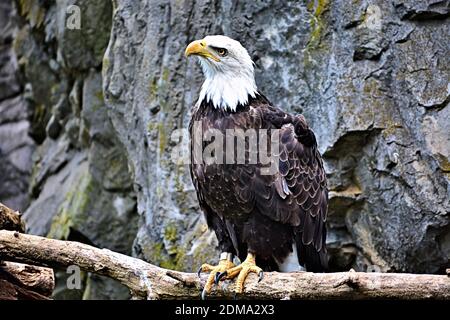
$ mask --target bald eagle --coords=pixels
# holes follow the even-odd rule
[[[303,116],[290,114],[274,106],[257,88],[254,76],[254,64],[247,51],[238,41],[222,35],[214,35],[191,43],[186,47],[185,56],[198,56],[205,79],[196,104],[193,109],[190,125],[191,147],[191,159],[190,170],[200,206],[205,215],[208,227],[215,231],[221,253],[217,265],[203,264],[198,272],[210,272],[201,297],[209,293],[213,285],[223,279],[237,278],[234,292],[242,293],[247,275],[251,272],[257,273],[261,281],[264,271],[278,271],[287,272],[299,270],[303,267],[312,272],[323,272],[327,269],[326,241],[326,225],[328,194],[326,177],[314,134]],[[263,163],[238,162],[236,149],[226,149],[221,157],[232,161],[207,161],[195,159],[194,150],[198,146],[205,148],[205,141],[196,142],[199,136],[213,130],[226,135],[229,130],[250,130],[278,131],[277,170],[269,174],[263,172]],[[252,145],[247,139],[245,143],[245,155],[249,156]],[[233,262],[236,255],[242,262],[236,266]]]

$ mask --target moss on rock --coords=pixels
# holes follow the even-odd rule
[[[87,220],[87,208],[96,189],[92,177],[87,170],[74,185],[72,189],[67,194],[64,202],[61,206],[58,214],[54,218],[47,236],[53,238],[66,240],[70,233],[70,228],[77,228],[77,226],[81,225]]]

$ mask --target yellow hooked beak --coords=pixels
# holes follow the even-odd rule
[[[196,55],[201,56],[206,58],[210,58],[216,62],[220,62],[220,59],[211,53],[207,48],[207,46],[205,40],[198,40],[191,42],[187,47],[185,51],[185,56],[187,57],[191,55]]]

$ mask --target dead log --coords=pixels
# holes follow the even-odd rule
[[[3,261],[0,255],[0,300],[18,300],[29,299],[36,300],[49,299],[55,286],[55,277],[52,269],[11,262]],[[15,211],[0,203],[0,228],[17,232],[25,232],[25,225],[21,218],[19,212]]]
[[[49,298],[36,292],[23,288],[10,282],[6,280],[0,279],[0,300],[49,300]]]
[[[28,290],[38,293],[47,297],[51,296],[55,286],[55,279],[53,269],[12,262],[5,261],[0,264],[0,278]]]
[[[129,288],[134,297],[154,299],[198,299],[207,276],[203,274],[200,280],[195,274],[164,269],[134,258],[105,249],[96,248],[82,243],[57,240],[2,230],[0,234],[0,258],[22,262],[61,268],[76,264],[84,270],[116,279]],[[251,274],[246,282],[245,292],[241,298],[270,299],[450,299],[450,277],[443,275],[347,272],[320,274],[306,272],[288,273],[269,272],[259,284],[255,275]],[[233,282],[225,281],[219,290],[212,291],[211,297],[229,298],[233,297],[232,286]]]
[[[25,226],[23,222],[21,220],[19,212],[12,210],[6,206],[1,203],[0,204],[0,230],[3,229],[14,231],[24,232],[25,230]]]

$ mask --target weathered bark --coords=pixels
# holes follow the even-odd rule
[[[0,254],[0,300],[18,300],[29,299],[36,300],[49,299],[55,286],[55,279],[53,269],[11,262],[3,261]],[[18,231],[25,232],[25,225],[19,213],[0,203],[0,230],[5,229],[18,234]]]
[[[30,290],[45,296],[50,297],[55,286],[55,279],[53,270],[49,268],[5,261],[0,264],[0,278],[25,289]]]
[[[0,300],[48,300],[49,298],[45,296],[30,290],[25,289],[6,280],[0,279]]]
[[[87,271],[110,277],[119,281],[128,287],[135,296],[143,298],[160,299],[191,299],[199,298],[200,291],[204,284],[205,274],[199,279],[195,274],[180,272],[164,269],[134,258],[105,249],[96,248],[82,243],[49,239],[37,236],[21,234],[17,232],[2,230],[0,234],[0,257],[15,261],[28,262],[54,267],[66,267],[74,264]],[[273,299],[328,299],[332,298],[373,299],[377,298],[390,299],[450,299],[450,278],[446,275],[425,275],[382,273],[370,273],[348,272],[321,274],[317,274],[305,272],[293,273],[280,273],[272,272],[266,274],[262,282],[257,283],[255,275],[250,275],[246,283],[244,298]],[[231,282],[225,281],[221,286],[223,290],[216,290],[211,294],[215,297],[228,298],[233,296]]]
[[[24,224],[21,220],[20,215],[19,213],[7,207],[0,202],[0,229],[4,229],[8,230],[24,232],[25,228]]]

